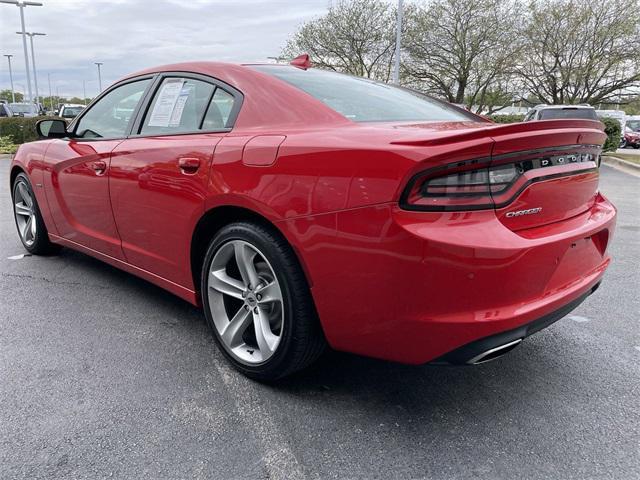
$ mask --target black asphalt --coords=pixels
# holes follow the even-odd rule
[[[594,478],[631,479],[640,478],[640,179],[603,166],[601,188],[619,208],[618,228],[611,249],[614,261],[600,289],[571,315],[530,338],[506,357],[479,367],[410,367],[337,353],[328,354],[317,366],[279,385],[269,387],[249,381],[228,367],[217,350],[200,311],[157,287],[66,248],[58,257],[7,258],[24,252],[14,228],[8,185],[8,159],[2,158],[0,164],[0,479],[79,479],[278,478],[431,479]]]

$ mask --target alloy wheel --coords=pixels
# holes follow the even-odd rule
[[[207,278],[207,293],[213,322],[225,349],[237,360],[248,365],[257,365],[265,362],[274,355],[282,339],[284,320],[284,307],[281,287],[273,269],[262,252],[252,244],[242,240],[230,240],[219,247],[212,259]]]
[[[24,243],[29,247],[33,245],[36,239],[37,227],[36,214],[34,200],[28,187],[24,181],[18,181],[14,191],[14,212],[19,233]]]

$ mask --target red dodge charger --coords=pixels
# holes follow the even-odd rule
[[[302,59],[287,65],[239,65],[205,62],[159,66],[128,76],[106,90],[68,126],[59,120],[44,120],[37,125],[41,140],[21,146],[14,158],[10,174],[16,225],[24,247],[33,254],[50,253],[61,245],[76,249],[143,278],[196,305],[201,305],[217,341],[228,360],[249,377],[270,381],[300,370],[315,360],[326,347],[404,363],[478,364],[503,355],[530,335],[566,315],[596,290],[610,261],[606,250],[614,229],[616,210],[598,190],[599,159],[605,136],[601,123],[589,120],[553,120],[500,126],[462,109],[404,88],[312,68]]]

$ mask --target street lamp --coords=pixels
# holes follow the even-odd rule
[[[32,96],[30,74],[27,48],[26,35],[25,23],[24,18],[24,7],[29,6],[42,6],[43,4],[38,2],[34,2],[22,0],[0,0],[0,3],[10,4],[18,6],[20,10],[21,26],[21,31],[23,43],[24,56],[25,60],[25,67],[28,90],[29,100],[33,100]]]
[[[50,103],[50,110],[53,111],[53,99],[51,86],[51,82],[50,73],[47,73],[48,80],[48,84]]]
[[[14,55],[8,54],[3,55],[8,58],[9,71],[12,99],[12,103],[16,103],[15,98],[15,94],[14,89],[12,72],[11,59]]]
[[[35,93],[36,103],[40,102],[39,101],[39,93],[38,88],[37,73],[36,69],[34,49],[33,38],[35,36],[45,36],[45,33],[33,32],[24,32],[24,34],[30,37],[31,57],[33,70],[33,74],[35,87]],[[22,34],[22,32],[16,32],[16,34]]]
[[[98,73],[99,89],[99,93],[102,92],[101,70],[101,65],[103,65],[103,62],[94,62],[97,67]]]

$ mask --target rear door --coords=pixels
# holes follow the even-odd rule
[[[45,159],[44,180],[45,191],[55,225],[61,237],[117,259],[123,259],[120,241],[111,209],[109,194],[109,164],[112,150],[123,141],[127,134],[134,115],[146,90],[152,83],[151,76],[124,82],[111,88],[87,110],[71,128],[74,133],[68,138],[53,141],[47,151]]]
[[[208,77],[177,72],[163,74],[157,78],[147,106],[139,114],[131,136],[114,149],[111,162],[110,181],[110,195],[115,220],[127,262],[187,288],[193,288],[190,265],[191,236],[199,219],[203,214],[210,166],[216,145],[232,126],[241,102],[241,93]]]

